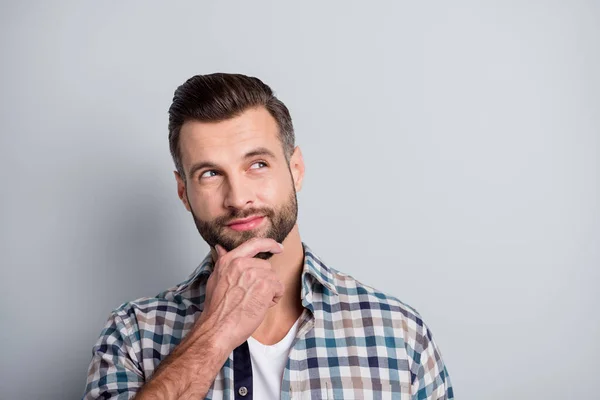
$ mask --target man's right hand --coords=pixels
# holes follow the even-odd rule
[[[160,364],[151,379],[143,385],[135,399],[145,400],[170,399],[176,400],[204,398],[231,351],[249,338],[262,322],[269,307],[274,306],[284,294],[284,285],[280,282],[268,261],[252,258],[260,252],[282,253],[283,246],[271,239],[261,238],[253,238],[227,253],[221,246],[216,246],[217,258],[213,271],[207,282],[204,310],[195,325],[178,346]]]
[[[274,240],[265,238],[253,238],[228,252],[220,246],[216,245],[217,258],[213,271],[207,282],[204,309],[198,323],[203,324],[207,323],[221,333],[219,337],[224,341],[220,344],[223,348],[232,350],[247,340],[262,322],[269,308],[277,304],[284,293],[285,288],[268,261],[252,257],[259,253],[266,252],[277,254],[283,252],[283,246]]]

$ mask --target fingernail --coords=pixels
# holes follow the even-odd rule
[[[282,243],[278,243],[280,248],[283,249],[283,244]]]

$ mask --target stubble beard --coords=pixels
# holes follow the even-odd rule
[[[276,209],[266,207],[245,209],[241,210],[232,210],[229,214],[214,219],[210,221],[204,221],[197,218],[192,209],[194,221],[199,233],[209,246],[214,247],[217,243],[229,252],[248,240],[257,237],[270,238],[281,244],[294,227],[296,223],[298,210],[296,193],[293,187],[287,201],[280,207]],[[264,216],[267,220],[268,226],[260,231],[252,230],[237,232],[226,226],[233,220],[255,216]],[[261,252],[254,257],[266,260],[272,257],[273,254],[269,252]]]

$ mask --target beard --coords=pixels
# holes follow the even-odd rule
[[[290,194],[284,204],[277,208],[270,208],[266,207],[245,209],[241,210],[237,209],[233,210],[228,214],[208,221],[199,219],[192,211],[195,224],[202,238],[206,241],[209,246],[214,247],[217,243],[227,251],[231,251],[248,240],[255,237],[269,238],[282,243],[296,224],[298,210],[296,193],[292,186]],[[246,218],[251,216],[264,216],[268,223],[267,228],[262,227],[262,231],[252,230],[237,232],[227,227],[227,224],[236,219]],[[254,256],[258,258],[265,260],[269,259],[273,254],[269,252],[261,252]]]

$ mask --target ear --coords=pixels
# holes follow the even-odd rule
[[[301,150],[299,147],[296,147],[290,159],[290,168],[292,175],[296,192],[301,191],[305,170],[305,166]]]
[[[186,190],[186,185],[184,180],[181,176],[177,171],[173,171],[176,179],[177,185],[177,190],[178,196],[183,203],[188,212],[192,212],[188,201]]]

